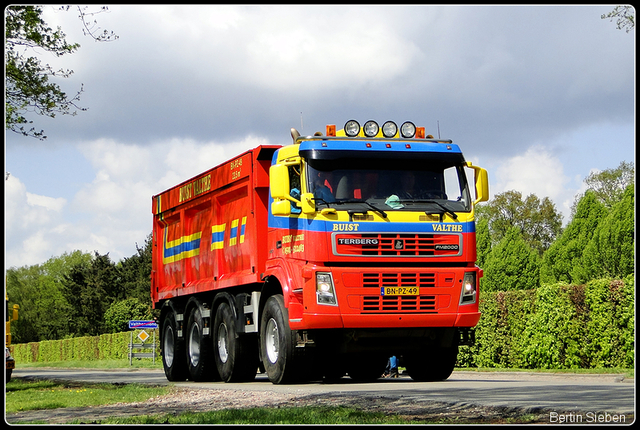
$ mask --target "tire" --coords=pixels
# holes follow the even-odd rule
[[[7,383],[11,381],[12,373],[12,369],[7,369],[6,372],[6,381]]]
[[[296,382],[301,379],[301,371],[298,367],[294,354],[295,346],[295,336],[288,324],[288,312],[284,305],[283,295],[274,295],[267,299],[261,318],[260,333],[260,349],[263,364],[270,381],[275,384],[282,384]]]
[[[190,313],[188,321],[186,335],[186,353],[189,379],[195,382],[212,381],[216,379],[217,373],[213,356],[211,339],[203,335],[204,322],[199,306],[194,306]]]
[[[238,337],[237,335],[235,319],[231,308],[228,303],[222,303],[217,309],[214,322],[213,339],[214,358],[217,370],[221,379],[226,382],[245,382],[254,381],[259,363],[258,356],[257,340],[256,337],[247,335]]]
[[[187,379],[188,372],[186,356],[184,348],[184,342],[177,338],[177,329],[173,311],[166,314],[162,323],[162,335],[161,352],[164,370],[167,380],[172,381],[183,381]]]
[[[437,347],[433,349],[418,353],[413,353],[405,356],[405,363],[407,372],[413,380],[421,382],[430,382],[446,380],[452,373],[457,360],[458,350],[458,345],[450,347]]]

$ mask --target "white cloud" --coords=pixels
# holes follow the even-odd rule
[[[541,145],[531,146],[524,154],[512,157],[501,163],[495,170],[495,187],[491,191],[492,195],[511,190],[515,190],[521,192],[524,198],[530,194],[534,194],[541,199],[547,197],[551,199],[556,205],[556,209],[563,214],[563,220],[566,224],[569,220],[570,210],[576,190],[571,187],[573,181],[565,175],[563,165],[559,158],[553,155],[548,149]]]
[[[5,238],[7,250],[5,254],[5,266],[38,264],[50,258],[55,241],[50,236],[50,228],[60,221],[66,203],[65,199],[42,196],[27,192],[26,187],[16,176],[10,175],[5,181]]]
[[[563,166],[559,159],[551,155],[547,149],[542,146],[533,146],[522,155],[511,157],[496,170],[498,192],[510,190],[518,190],[524,195],[535,194],[541,197],[548,197],[554,200],[561,196],[564,187],[568,180],[564,173]]]
[[[66,199],[62,198],[55,198],[33,194],[28,192],[26,194],[27,204],[31,206],[38,206],[43,207],[49,210],[52,210],[56,212],[60,212],[66,203]]]

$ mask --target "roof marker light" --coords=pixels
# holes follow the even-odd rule
[[[363,130],[366,137],[374,137],[378,134],[379,130],[379,126],[375,121],[371,120],[365,123],[363,127]]]
[[[425,137],[425,127],[417,127],[416,130],[416,136],[414,136],[418,139],[424,139]]]
[[[360,125],[357,121],[353,120],[348,120],[350,121],[347,121],[344,127],[345,134],[349,137],[355,137],[359,134],[360,130]]]
[[[383,124],[383,125],[382,129],[384,137],[389,138],[390,138],[394,137],[397,133],[398,129],[397,125],[393,122],[392,121],[388,121]]]
[[[408,121],[403,123],[401,127],[401,131],[402,137],[407,138],[412,138],[415,136],[416,132],[416,126],[411,122]]]
[[[335,137],[336,135],[336,126],[334,125],[327,125],[326,128],[326,136],[330,136]]]

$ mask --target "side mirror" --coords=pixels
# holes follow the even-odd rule
[[[473,203],[475,205],[481,202],[489,200],[489,185],[488,174],[486,170],[480,167],[471,165],[471,162],[467,162],[467,166],[473,169],[475,173],[475,177],[476,199]]]
[[[285,165],[272,165],[269,170],[270,184],[270,189],[271,197],[275,199],[286,200],[290,198],[289,180],[288,167]]]
[[[271,211],[273,215],[280,216],[289,216],[291,213],[291,203],[287,200],[280,200],[276,201],[273,201],[271,205]]]

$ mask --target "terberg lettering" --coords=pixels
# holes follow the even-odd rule
[[[378,239],[371,239],[363,238],[349,239],[339,238],[338,240],[338,244],[341,245],[378,245]]]

